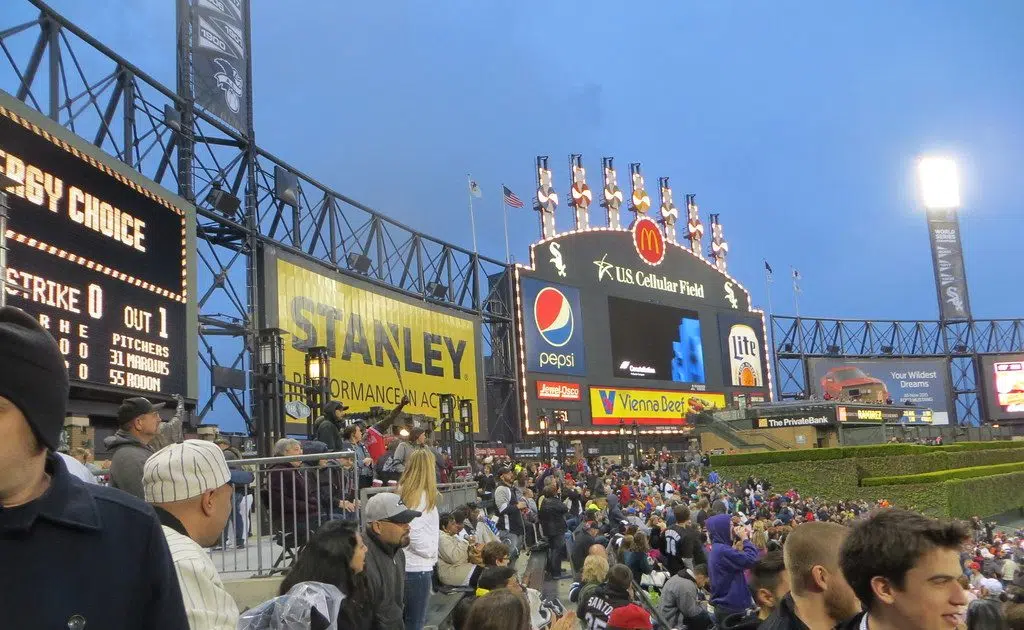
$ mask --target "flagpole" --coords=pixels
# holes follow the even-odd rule
[[[471,175],[467,173],[467,189],[469,197],[469,211],[471,223],[472,238],[473,250],[474,254],[478,254],[477,240],[475,228],[475,217],[473,201],[473,192],[472,187],[473,183]]]
[[[772,313],[773,313],[771,293],[771,286],[773,273],[769,271],[768,264],[765,259],[765,270],[764,268],[767,298],[768,332],[768,341],[770,349],[768,356],[768,360],[770,364],[768,368],[771,371],[774,367],[774,363],[773,359],[775,356],[774,335]]]
[[[792,268],[793,276],[792,280],[793,284],[793,295],[794,305],[796,316],[799,321],[800,318],[800,313],[798,296],[800,291],[797,283],[798,277],[798,273],[795,268]]]
[[[501,194],[503,211],[505,244],[506,264],[510,264],[510,252],[508,232],[507,208],[508,208],[505,198],[504,191],[505,187],[503,183]]]

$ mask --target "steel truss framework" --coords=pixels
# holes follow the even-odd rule
[[[491,429],[518,435],[513,354],[513,323],[509,283],[486,281],[509,273],[506,264],[417,232],[336,191],[251,143],[247,138],[166,87],[49,8],[40,0],[9,0],[0,19],[0,88],[197,206],[197,235],[200,389],[197,415],[202,422],[220,422],[233,415],[241,417],[252,432],[254,403],[252,391],[215,387],[211,379],[214,366],[250,371],[257,341],[259,316],[257,255],[261,245],[269,244],[348,273],[346,259],[352,252],[368,256],[373,264],[362,278],[385,288],[425,299],[429,282],[448,286],[445,296],[431,300],[481,316],[483,355],[487,358],[486,388],[496,408],[490,415]],[[301,192],[298,207],[281,204],[274,196],[274,167],[281,167],[298,176]],[[237,215],[228,217],[203,204],[215,182],[243,202]]]
[[[1024,319],[978,320],[963,322],[888,320],[852,320],[773,316],[772,325],[774,366],[779,399],[795,399],[810,395],[805,359],[817,357],[882,358],[907,357],[947,359],[956,420],[960,425],[979,425],[984,417],[980,395],[979,354],[1024,352]]]

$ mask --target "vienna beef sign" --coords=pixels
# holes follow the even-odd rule
[[[284,367],[287,380],[303,382],[306,352],[312,347],[323,346],[330,358],[331,396],[350,406],[354,412],[368,411],[373,406],[394,407],[405,394],[411,401],[405,411],[438,417],[439,395],[450,393],[461,399],[479,400],[478,355],[478,322],[473,318],[451,310],[427,307],[412,300],[337,275],[321,273],[289,259],[269,254],[264,265],[273,268],[276,276],[268,289],[269,302],[276,302],[276,313],[268,313],[273,325],[285,331]]]

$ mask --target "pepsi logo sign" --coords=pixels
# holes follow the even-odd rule
[[[571,340],[574,330],[574,320],[571,305],[565,295],[557,289],[552,287],[546,287],[538,293],[534,303],[534,321],[541,336],[547,343],[555,347],[561,347],[565,345]]]
[[[582,315],[578,288],[530,279],[523,279],[521,284],[522,298],[521,320],[525,339],[528,371],[562,374],[583,375],[585,371]]]

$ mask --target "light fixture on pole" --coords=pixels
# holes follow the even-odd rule
[[[330,377],[329,372],[329,355],[326,347],[320,346],[314,346],[307,350],[305,362],[309,404],[311,411],[310,415],[307,419],[307,433],[311,438],[313,434],[313,423],[315,419],[321,416],[329,394]]]
[[[454,396],[451,394],[441,394],[439,397],[439,413],[441,421],[442,446],[448,448],[454,460],[456,442],[460,441],[455,425],[454,416]]]
[[[287,435],[284,393],[283,340],[282,335],[286,332],[276,328],[267,328],[259,331],[257,338],[257,364],[253,366],[252,375],[257,409],[255,431],[256,449],[259,456],[266,457],[271,455],[273,443]]]
[[[460,420],[459,427],[460,432],[465,436],[465,441],[463,445],[464,458],[463,465],[469,464],[475,461],[475,445],[473,439],[474,434],[473,419],[473,401],[467,398],[459,401]]]
[[[918,161],[917,170],[919,189],[922,204],[926,210],[954,210],[959,209],[961,204],[957,164],[952,159],[945,157],[928,156],[922,158]]]
[[[625,441],[626,432],[625,421],[620,419],[619,423],[619,427],[618,431],[620,439],[620,450],[622,462],[624,464],[626,463],[627,455]]]
[[[547,443],[548,437],[548,425],[546,416],[542,414],[538,420],[538,428],[541,435],[541,450],[540,454],[542,459],[547,460],[548,447]]]
[[[917,161],[917,177],[920,200],[926,212],[939,308],[939,318],[941,322],[971,319],[968,291],[958,216],[961,205],[960,186],[957,165],[950,157],[926,156]],[[946,334],[942,339],[946,344]]]

